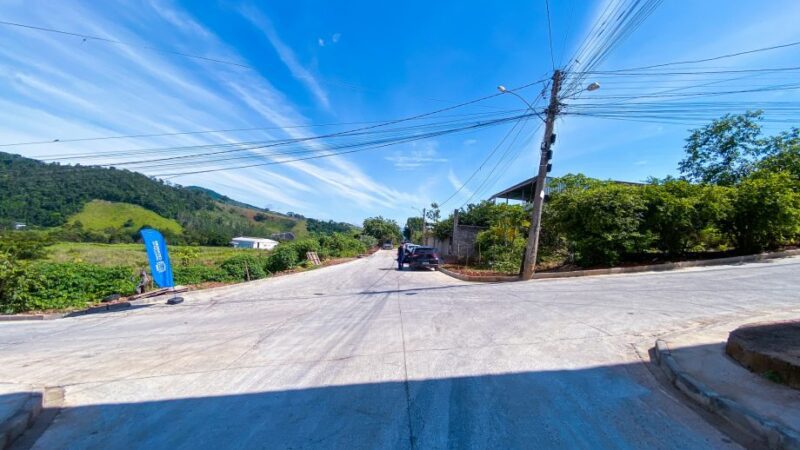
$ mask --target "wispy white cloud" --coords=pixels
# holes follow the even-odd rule
[[[295,125],[306,126],[311,122],[297,111],[289,98],[257,72],[194,61],[137,48],[74,40],[31,32],[24,40],[18,39],[17,31],[0,28],[0,39],[16,44],[0,48],[0,78],[17,81],[0,84],[0,143],[127,134],[252,127],[276,125],[277,130],[150,138],[32,146],[18,149],[23,153],[40,157],[117,150],[215,144],[290,137],[301,138],[312,135]],[[297,162],[276,166],[182,176],[173,180],[183,185],[201,185],[252,204],[276,203],[312,216],[359,220],[363,208],[378,212],[421,201],[417,194],[407,194],[376,181],[355,163],[335,156],[322,160]],[[154,20],[135,6],[121,3],[118,8],[90,9],[77,5],[30,9],[19,20],[60,28],[76,24],[87,33],[136,43],[144,36],[161,39],[164,47],[179,48],[188,37],[207,54],[234,61],[247,62],[211,32],[174,4],[164,0],[151,3],[162,21]],[[230,154],[268,163],[282,159],[255,151]],[[188,171],[197,167],[186,165],[159,169],[143,169],[147,174]],[[322,144],[309,140],[307,147],[321,155],[331,153]],[[89,162],[118,162],[131,158],[125,155],[118,157],[95,158]],[[219,168],[240,165],[242,161],[223,161],[211,165]],[[159,157],[154,151],[143,159]],[[0,4],[0,14],[6,13],[6,6]]]
[[[459,194],[463,197],[467,198],[471,197],[475,194],[463,184],[451,168],[448,172],[447,178],[452,187],[456,190],[460,190]]]
[[[399,170],[410,170],[431,164],[447,162],[447,158],[439,156],[438,151],[438,141],[426,141],[420,144],[416,143],[412,143],[412,150],[405,152],[396,152],[392,155],[384,158],[386,160],[393,163],[394,167]]]
[[[470,138],[465,140],[464,139],[463,144],[466,146],[470,146],[475,144],[478,142],[477,139]]]
[[[332,34],[331,40],[334,44],[338,43],[341,38],[341,33],[337,33],[339,32]]]
[[[247,6],[241,7],[241,14],[262,32],[267,38],[291,73],[315,96],[318,101],[324,108],[328,109],[330,104],[327,92],[321,86],[314,76],[299,62],[297,57],[293,50],[281,39],[269,18],[253,7]]]
[[[317,40],[318,44],[320,47],[324,47],[326,43],[324,39],[322,38],[318,38]]]

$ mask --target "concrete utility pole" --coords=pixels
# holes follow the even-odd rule
[[[538,249],[542,210],[544,202],[546,178],[549,171],[549,164],[552,154],[550,149],[555,137],[553,131],[555,118],[558,113],[559,105],[558,95],[560,88],[562,74],[560,70],[556,70],[553,75],[549,106],[546,111],[545,130],[541,147],[540,160],[533,196],[533,208],[531,216],[531,223],[520,277],[523,281],[532,279],[534,273]]]
[[[425,224],[426,216],[426,208],[422,208],[422,222],[421,226],[422,230],[422,240],[421,245],[427,245],[426,238],[426,222]]]

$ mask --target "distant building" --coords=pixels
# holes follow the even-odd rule
[[[26,224],[21,222],[14,222],[13,227],[16,230],[21,230],[26,228]]]
[[[255,249],[270,250],[279,244],[277,241],[270,239],[265,238],[247,237],[236,237],[231,240],[230,244],[235,248],[246,248]]]
[[[275,233],[273,233],[270,237],[275,240],[282,241],[291,241],[295,239],[295,237],[294,233],[290,232],[279,232]]]

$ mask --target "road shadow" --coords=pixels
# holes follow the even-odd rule
[[[323,449],[388,449],[491,448],[514,449],[545,448],[726,448],[731,440],[717,433],[699,417],[666,394],[641,363],[572,370],[538,371],[404,381],[325,386],[230,395],[195,397],[187,392],[209,388],[196,376],[176,377],[173,389],[161,382],[147,386],[144,380],[131,380],[144,395],[172,395],[185,398],[127,403],[111,403],[65,407],[35,442],[34,448],[158,449],[251,448],[282,449],[316,448]]]
[[[123,312],[128,312],[134,310],[146,308],[151,306],[154,304],[142,304],[140,305],[133,305],[122,307],[91,308],[86,310],[76,311],[67,314],[63,317],[75,317],[88,315],[103,314]]]

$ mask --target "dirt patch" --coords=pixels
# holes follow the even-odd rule
[[[508,273],[504,272],[494,271],[490,269],[483,269],[466,266],[450,264],[447,264],[442,266],[448,270],[459,274],[469,276],[488,277],[501,276],[499,277],[516,276],[518,273]]]
[[[755,373],[759,374],[772,381],[781,383],[800,390],[800,320],[779,322],[754,324],[741,327],[731,332],[727,341],[726,350],[727,354],[744,366]]]

